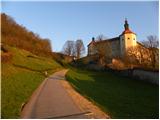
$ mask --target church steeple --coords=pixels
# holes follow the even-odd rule
[[[129,25],[127,19],[125,17],[125,22],[124,26],[125,30],[129,30]]]
[[[124,56],[128,49],[129,48],[136,46],[137,44],[136,34],[134,33],[130,30],[128,22],[126,18],[125,17],[124,29],[125,29],[120,36],[120,50],[121,56]]]

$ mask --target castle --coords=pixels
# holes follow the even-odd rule
[[[137,42],[137,38],[135,33],[130,30],[129,25],[127,19],[125,21],[124,27],[124,31],[117,37],[109,39],[99,41],[95,41],[95,40],[93,37],[92,40],[88,45],[88,56],[99,54],[98,53],[99,48],[103,49],[104,52],[109,53],[108,56],[110,53],[111,58],[120,57],[122,57],[124,55],[128,48],[133,47],[137,45],[141,45],[139,44],[141,43]],[[110,52],[109,50],[110,48]]]

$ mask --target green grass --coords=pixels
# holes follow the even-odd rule
[[[45,58],[36,56],[26,51],[11,47],[8,47],[9,51],[12,53],[13,57],[11,61],[6,63],[2,63],[2,68],[1,93],[1,114],[2,118],[19,118],[20,114],[21,105],[29,99],[33,92],[40,84],[45,78],[44,73],[44,71],[48,71],[49,74],[51,74],[56,71],[63,68],[58,64],[58,63],[53,60],[49,58]],[[27,57],[28,55],[33,56],[31,57]]]
[[[27,68],[32,70],[41,71],[49,70],[59,68],[60,66],[57,62],[49,58],[39,57],[29,52],[24,50],[20,50],[16,48],[10,48],[10,49],[12,52],[14,57],[13,58],[13,64],[18,66],[21,67]],[[28,56],[33,56],[31,57],[26,57]]]
[[[114,74],[106,72],[97,72],[81,70],[76,69],[72,69],[66,74],[67,79],[76,90],[84,96],[99,106],[100,108],[111,116],[111,118],[133,118],[131,119],[138,118],[158,118],[159,116],[159,87],[156,85],[154,85],[140,81],[135,80],[114,75]]]

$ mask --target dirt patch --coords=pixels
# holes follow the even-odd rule
[[[91,112],[87,114],[88,118],[91,119],[110,119],[111,117],[105,113],[99,108],[91,102],[85,98],[73,89],[73,88],[67,81],[61,80],[61,82],[64,87],[72,98],[73,100],[79,107],[82,111],[87,111]]]

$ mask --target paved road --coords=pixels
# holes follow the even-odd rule
[[[43,81],[43,82],[37,89],[33,94],[28,102],[24,107],[21,113],[21,118],[40,118],[38,119],[45,118],[63,118],[87,118],[85,115],[86,112],[81,111],[74,102],[65,89],[61,84],[59,80],[61,80],[65,79],[65,74],[67,71],[68,70],[63,70],[53,74],[53,75]]]

